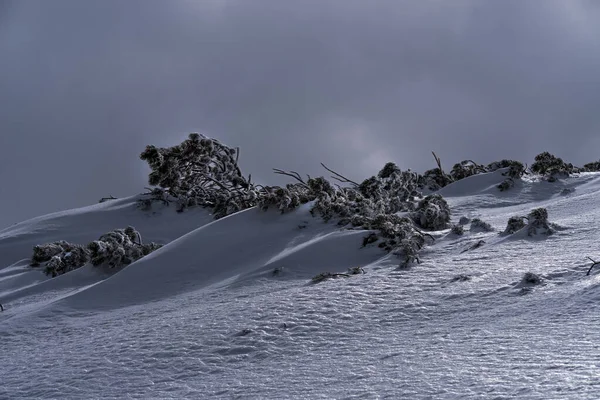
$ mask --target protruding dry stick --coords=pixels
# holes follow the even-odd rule
[[[323,163],[320,164],[325,168],[325,169],[335,175],[331,177],[343,183],[349,183],[357,187],[359,186],[359,184],[351,180],[336,172],[329,168]]]
[[[308,188],[308,186],[297,172],[293,171],[287,172],[280,169],[274,168],[273,169],[274,173],[277,174],[289,176],[295,179]]]
[[[592,264],[587,272],[586,276],[589,276],[593,267],[599,264],[600,264],[600,262],[596,261],[589,257],[587,257],[588,259],[592,261],[593,264]]]
[[[440,171],[441,172],[443,173],[443,170],[441,165],[441,161],[439,157],[432,151],[433,156]]]
[[[101,203],[105,202],[109,200],[116,200],[117,198],[111,195],[108,197],[104,197],[100,199],[99,203]]]

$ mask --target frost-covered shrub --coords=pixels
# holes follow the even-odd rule
[[[513,187],[514,187],[514,181],[512,178],[508,178],[504,180],[504,181],[497,185],[497,188],[501,191],[505,191]]]
[[[297,184],[289,184],[285,187],[265,187],[263,192],[258,201],[258,205],[261,209],[266,210],[272,207],[276,208],[283,213],[290,211],[314,199],[309,189],[303,185]]]
[[[489,223],[485,222],[478,218],[474,218],[471,222],[470,227],[470,231],[474,232],[478,231],[483,232],[490,232],[494,230],[494,229]]]
[[[531,167],[531,171],[538,174],[547,176],[555,180],[557,176],[568,176],[573,173],[574,168],[572,164],[567,164],[561,159],[547,152],[544,152],[537,155],[534,162]]]
[[[458,224],[451,226],[451,233],[456,235],[461,236],[464,234],[464,229],[463,225]]]
[[[583,167],[583,171],[590,172],[596,172],[600,171],[600,161],[594,161],[596,162],[591,162],[584,165]]]
[[[86,246],[60,241],[42,245],[34,246],[31,266],[39,266],[44,263],[44,272],[48,275],[57,276],[79,268],[90,262],[94,265],[106,264],[112,267],[117,267],[125,265],[145,256],[162,246],[155,243],[142,244],[141,235],[132,227],[113,231],[103,235],[97,240],[90,243]]]
[[[493,172],[499,169],[506,168],[510,169],[506,172],[502,174],[516,180],[526,173],[526,168],[523,163],[517,161],[504,159],[500,161],[496,161],[491,163],[486,166],[486,170],[489,172]]]
[[[508,219],[507,225],[504,231],[503,232],[504,235],[512,234],[524,228],[526,224],[525,225],[524,218],[522,217],[517,216],[513,216]]]
[[[521,280],[521,284],[524,285],[538,285],[542,283],[542,278],[538,275],[531,272],[526,272],[528,273],[525,273]]]
[[[436,168],[425,171],[419,180],[419,187],[428,189],[432,191],[436,191],[446,186],[453,182],[452,177],[446,174],[438,168]]]
[[[521,162],[517,161],[511,161],[509,166],[509,170],[506,172],[502,174],[512,179],[518,179],[522,177],[526,172],[526,168]]]
[[[112,268],[124,266],[129,264],[149,254],[153,251],[161,247],[161,245],[154,243],[142,244],[140,234],[132,227],[128,227],[124,229],[118,229],[103,235],[97,240],[88,244],[87,248],[90,253],[90,261],[94,266],[106,265]]]
[[[520,179],[526,172],[526,168],[523,163],[519,162],[519,161],[503,159],[504,160],[493,162],[487,165],[485,169],[489,172],[492,172],[502,168],[508,168],[508,170],[501,175],[508,177],[504,181],[500,183],[497,187],[500,191],[505,191],[513,187],[516,180]]]
[[[557,225],[553,224],[548,221],[548,213],[546,208],[535,208],[526,217],[514,216],[509,219],[504,234],[512,234],[524,228],[527,228],[527,234],[530,236],[541,234],[549,235],[554,233],[555,229],[560,229]],[[526,224],[524,220],[528,220]]]
[[[44,263],[44,272],[48,275],[55,277],[81,267],[89,261],[89,255],[85,248],[79,245],[66,242],[67,241],[59,241],[57,242],[34,246],[31,266],[38,266]]]
[[[552,234],[554,230],[551,225],[548,221],[548,213],[546,208],[536,208],[529,213],[527,217],[528,222],[527,225],[528,231],[528,235],[531,236],[538,234],[544,234],[548,235]]]
[[[348,268],[348,274],[351,275],[361,274],[365,274],[365,272],[363,268],[359,266],[355,266],[357,267],[352,267]]]
[[[32,259],[30,265],[33,266],[39,266],[41,263],[49,261],[53,256],[63,253],[68,246],[72,246],[71,244],[65,241],[59,241],[42,245],[38,245],[34,246]]]
[[[442,196],[438,194],[434,194],[427,196],[419,202],[414,212],[410,215],[417,225],[425,229],[434,230],[440,230],[445,229],[448,227],[450,220],[450,210],[448,204]]]
[[[486,171],[485,167],[474,162],[470,160],[465,160],[454,165],[450,173],[450,175],[453,181],[457,181],[463,179],[467,177],[481,173],[485,173]]]
[[[379,231],[376,233],[372,232],[363,238],[363,246],[373,243],[378,242],[378,247],[388,252],[392,252],[396,255],[402,258],[401,265],[409,265],[415,262],[419,262],[418,255],[420,251],[426,244],[426,236],[433,240],[431,236],[422,232],[416,228],[414,222],[409,218],[400,216],[393,214],[381,214],[373,218],[368,218],[360,228],[365,229]]]
[[[154,146],[147,146],[145,151],[141,153],[140,158],[148,163],[152,171],[149,176],[149,184],[163,189],[164,194],[155,191],[147,201],[143,201],[142,206],[146,207],[154,201],[159,200],[168,203],[168,197],[172,196],[176,200],[179,212],[188,207],[199,206],[212,208],[215,218],[220,218],[227,215],[256,205],[259,195],[259,190],[250,182],[250,178],[245,178],[237,165],[239,150],[225,145],[214,139],[206,137],[197,133],[192,133],[186,140],[179,145],[168,148],[158,148]]]
[[[292,177],[297,181],[284,187],[254,185],[242,175],[237,163],[238,149],[230,148],[213,139],[197,134],[192,134],[178,146],[167,148],[147,147],[140,157],[148,163],[152,171],[149,177],[149,184],[154,187],[140,201],[140,207],[147,209],[157,202],[167,205],[174,201],[182,212],[186,207],[198,206],[211,208],[216,219],[256,205],[263,210],[275,208],[283,213],[294,210],[303,204],[312,202],[310,213],[327,221],[335,220],[339,226],[349,226],[353,229],[371,229],[379,231],[377,241],[381,237],[387,240],[381,247],[389,251],[401,247],[401,240],[409,240],[409,247],[421,248],[408,237],[417,236],[413,221],[407,220],[398,225],[394,215],[399,212],[412,212],[415,208],[415,202],[422,197],[420,190],[423,184],[423,177],[411,171],[402,171],[393,163],[387,163],[378,174],[359,183],[353,182],[323,165],[337,180],[350,185],[345,187],[334,184],[322,177],[303,179],[299,174],[275,169],[276,173]],[[93,262],[117,265],[129,262],[132,257],[121,249],[119,240],[105,240],[90,245]],[[439,196],[421,210],[425,226],[445,226],[449,220],[449,209],[444,199]],[[453,180],[439,169],[442,181],[447,182]]]

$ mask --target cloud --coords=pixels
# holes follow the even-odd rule
[[[107,195],[124,196],[142,191],[148,170],[137,157],[146,144],[168,146],[180,142],[188,132],[199,131],[241,148],[241,166],[258,180],[281,183],[271,172],[272,167],[298,170],[314,175],[324,174],[320,161],[355,179],[365,178],[389,160],[418,172],[434,166],[430,151],[435,150],[446,165],[468,158],[484,163],[506,157],[528,161],[545,149],[577,164],[600,158],[596,151],[600,119],[595,106],[600,103],[600,9],[595,1],[561,1],[525,2],[516,0],[478,1],[302,1],[117,1],[89,2],[57,1],[1,2],[0,39],[0,178],[11,195],[0,197],[1,209],[17,210],[0,217],[0,226],[53,210],[87,204]]]

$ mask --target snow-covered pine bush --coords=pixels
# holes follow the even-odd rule
[[[130,226],[124,229],[118,229],[100,236],[99,239],[88,244],[87,248],[90,254],[90,261],[95,266],[106,265],[112,268],[124,266],[129,264],[149,254],[153,251],[161,247],[161,245],[155,243],[141,244],[141,235],[132,227]]]
[[[538,285],[542,283],[543,279],[538,275],[531,272],[526,272],[523,276],[521,280],[521,285]]]
[[[535,208],[526,216],[528,217],[516,216],[510,217],[507,223],[507,227],[502,234],[512,234],[525,228],[527,228],[527,232],[528,236],[533,236],[539,234],[544,234],[548,235],[552,234],[554,230],[551,223],[548,222],[548,213],[546,208]],[[524,221],[527,220],[527,223]]]
[[[39,266],[41,263],[49,261],[53,256],[61,254],[67,246],[71,246],[71,244],[65,241],[59,241],[55,242],[42,245],[38,245],[34,246],[33,250],[33,254],[30,265],[33,266]]]
[[[526,168],[523,163],[513,160],[504,159],[499,161],[495,161],[489,164],[485,167],[488,172],[493,172],[499,169],[506,168],[510,168],[504,175],[515,179],[522,177],[526,172]]]
[[[446,229],[450,222],[450,210],[448,204],[442,196],[438,194],[433,194],[425,197],[419,202],[414,212],[410,214],[415,223],[422,228],[430,230],[439,230]]]
[[[425,171],[419,180],[419,188],[426,188],[432,191],[436,191],[446,186],[452,182],[452,178],[448,175],[438,168],[436,168]]]
[[[544,234],[548,235],[552,234],[554,230],[551,225],[548,221],[548,213],[546,208],[536,208],[531,211],[526,218],[528,219],[527,227],[528,231],[528,235],[531,236],[538,234]]]
[[[524,221],[524,217],[516,216],[511,216],[507,222],[507,225],[505,229],[505,230],[501,233],[505,235],[512,234],[524,228],[526,225]]]
[[[465,225],[470,223],[471,221],[471,219],[465,216],[464,216],[460,218],[458,224],[461,225]]]
[[[301,205],[315,199],[307,186],[299,184],[289,184],[284,187],[274,187],[266,186],[260,196],[257,203],[260,208],[265,211],[271,207],[274,207],[283,213],[293,210]]]
[[[507,176],[512,179],[520,179],[525,173],[526,175],[526,168],[521,162],[517,161],[512,161],[512,159],[509,163],[509,170],[505,173],[503,175]]]
[[[516,180],[520,179],[526,172],[526,168],[523,163],[519,162],[519,161],[503,159],[503,160],[490,163],[484,168],[489,172],[493,172],[504,167],[509,169],[501,175],[508,177],[504,181],[500,183],[497,187],[500,191],[505,191],[513,187]]]
[[[455,235],[462,236],[464,233],[464,229],[463,225],[457,224],[451,226],[451,233]]]
[[[132,227],[128,227],[124,229],[118,229],[103,235],[97,240],[90,243],[86,246],[61,241],[34,246],[31,266],[39,266],[44,263],[44,272],[55,277],[81,267],[90,262],[94,265],[106,264],[113,268],[129,264],[161,247],[161,245],[154,243],[142,244],[141,234]]]
[[[34,246],[31,266],[39,266],[44,262],[44,272],[48,275],[55,277],[81,267],[89,261],[89,255],[86,249],[82,246],[64,241],[60,241],[41,245]]]
[[[475,218],[471,220],[470,229],[470,231],[475,232],[479,231],[486,232],[490,232],[494,230],[492,226],[489,223],[485,222],[478,218]]]
[[[179,145],[168,148],[160,148],[150,145],[141,153],[140,158],[148,163],[152,171],[149,176],[149,184],[162,189],[164,193],[155,192],[151,194],[150,203],[155,200],[166,201],[169,195],[175,198],[178,205],[178,211],[183,211],[186,207],[199,206],[212,208],[215,218],[220,218],[227,215],[256,205],[259,196],[257,188],[251,183],[250,179],[243,176],[238,165],[239,149],[229,147],[216,140],[197,133],[192,133],[186,140]],[[142,205],[148,207],[148,201],[144,201]]]
[[[469,160],[464,160],[454,165],[450,173],[451,178],[455,181],[457,181],[476,174],[483,173],[487,172],[484,166],[478,164],[473,161]]]
[[[568,176],[575,171],[572,164],[567,164],[561,159],[547,152],[539,153],[535,158],[535,162],[531,166],[531,171],[540,175],[547,176],[551,182],[558,176]]]
[[[497,185],[497,188],[501,191],[505,191],[513,187],[514,187],[515,182],[514,181],[512,178],[506,178],[504,181]]]
[[[600,161],[594,161],[596,162],[591,162],[584,165],[583,167],[583,171],[590,172],[596,172],[600,171]]]

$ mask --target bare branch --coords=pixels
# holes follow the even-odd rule
[[[273,169],[274,173],[277,174],[289,176],[295,179],[308,188],[308,186],[297,172],[293,171],[287,172],[280,169],[274,168]]]
[[[443,173],[443,170],[441,165],[441,161],[439,157],[432,151],[433,156],[440,171],[441,172]]]
[[[320,164],[325,168],[325,169],[335,175],[331,177],[343,183],[349,183],[358,188],[359,184],[351,180],[336,172],[329,168],[323,163]]]
[[[105,202],[109,200],[116,200],[117,198],[111,195],[108,197],[104,197],[99,200],[99,203],[101,203]]]
[[[589,257],[585,257],[592,261],[593,264],[592,264],[587,272],[586,276],[589,276],[594,266],[600,264],[600,262],[596,261]]]

